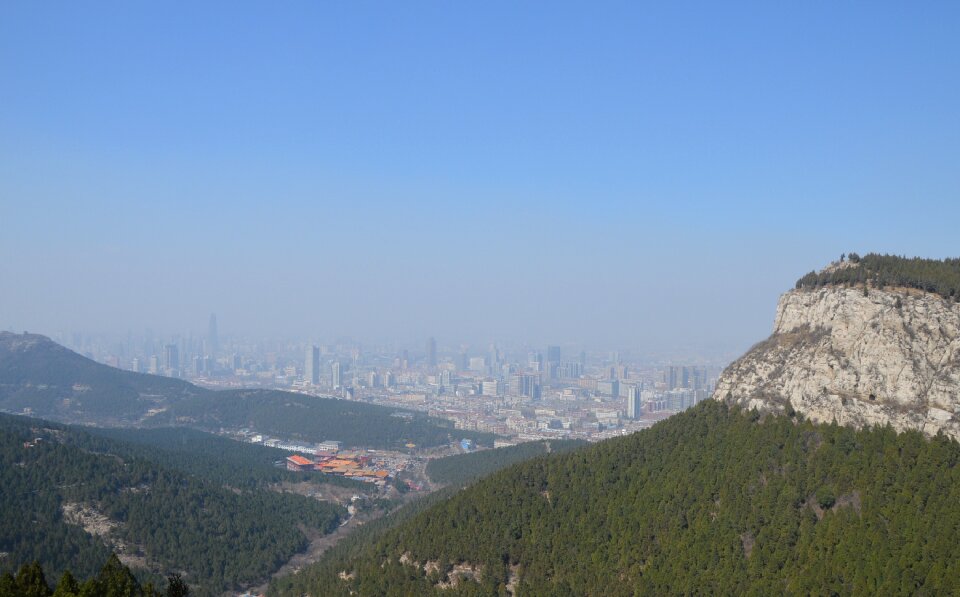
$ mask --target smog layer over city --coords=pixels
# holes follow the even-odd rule
[[[960,7],[950,3],[845,5],[562,3],[540,6],[494,3],[8,3],[0,8],[0,595],[316,595],[950,594],[960,591],[960,476],[960,263],[956,239],[960,210]]]

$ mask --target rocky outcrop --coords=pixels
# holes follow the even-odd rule
[[[793,290],[780,297],[773,334],[728,367],[720,377],[713,398],[768,412],[796,411],[815,422],[830,422],[857,427],[888,424],[899,431],[915,428],[931,436],[941,432],[960,441],[960,305],[935,294],[912,289],[883,289],[826,285],[822,288]]]

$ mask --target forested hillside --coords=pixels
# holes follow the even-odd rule
[[[0,415],[0,553],[0,570],[14,571],[22,564],[36,560],[54,577],[68,569],[79,577],[90,577],[115,549],[135,567],[158,573],[181,572],[199,594],[211,594],[262,580],[307,544],[301,526],[327,533],[335,528],[345,512],[340,506],[289,493],[282,494],[259,488],[260,473],[217,474],[209,462],[190,472],[183,472],[157,462],[168,458],[151,459],[143,446],[126,444],[77,429],[33,419]],[[222,481],[234,478],[246,479],[245,489],[224,487]],[[237,458],[225,466],[243,466]]]
[[[291,453],[280,449],[257,444],[245,443],[188,428],[167,428],[145,429],[119,428],[85,428],[89,434],[124,442],[126,451],[157,463],[220,485],[241,489],[262,488],[280,483],[307,480],[318,483],[326,483],[358,489],[369,489],[368,484],[336,475],[330,475],[315,471],[295,472],[276,467],[275,463],[284,460]]]
[[[148,409],[209,392],[180,380],[125,371],[92,361],[40,335],[0,332],[0,408],[10,411],[20,411],[26,408],[38,416],[69,419],[75,421],[120,423],[138,420]]]
[[[427,474],[434,483],[443,483],[445,487],[401,507],[385,516],[368,523],[356,529],[324,555],[326,561],[348,561],[361,556],[375,544],[384,533],[400,525],[437,504],[449,498],[469,484],[502,468],[549,453],[563,453],[589,444],[580,440],[550,440],[529,442],[514,446],[451,456],[430,461],[427,466]],[[273,580],[271,592],[284,594],[300,589],[302,577],[288,576]],[[306,578],[312,574],[309,567]]]
[[[172,424],[184,424],[209,429],[249,427],[263,433],[315,442],[326,440],[338,440],[348,447],[368,447],[382,449],[399,449],[409,442],[423,448],[442,445],[463,437],[469,438],[483,445],[492,445],[495,436],[489,433],[455,430],[451,423],[411,411],[403,411],[404,417],[395,416],[399,410],[354,401],[318,398],[280,391],[258,390],[237,390],[217,392],[185,400],[175,405],[167,412],[152,419],[153,423]]]
[[[898,287],[913,288],[938,294],[949,300],[960,301],[960,258],[939,260],[920,258],[909,258],[892,255],[883,255],[872,253],[861,257],[855,253],[851,253],[846,261],[841,263],[842,267],[835,267],[823,272],[810,272],[796,282],[796,288],[814,288],[829,285],[848,285],[868,283],[875,287]]]
[[[960,591],[960,468],[960,445],[941,437],[926,439],[916,432],[897,434],[888,429],[858,431],[833,425],[816,425],[789,417],[761,417],[709,400],[639,433],[560,455],[541,457],[504,469],[416,515],[358,550],[334,551],[320,563],[274,586],[274,593],[286,595],[503,595],[508,586],[521,596],[673,594],[951,594]]]
[[[459,485],[473,481],[505,467],[546,453],[562,453],[586,445],[587,442],[579,440],[544,440],[522,443],[518,445],[451,456],[432,460],[427,464],[426,473],[432,482],[448,485],[452,484]]]

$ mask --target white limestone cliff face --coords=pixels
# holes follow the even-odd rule
[[[917,429],[931,436],[941,432],[960,441],[960,304],[950,302],[937,295],[910,289],[870,289],[865,297],[863,288],[832,286],[811,290],[793,290],[780,297],[773,334],[727,368],[719,380],[713,398],[769,412],[784,412],[788,405],[811,420],[859,427],[889,424],[898,431]]]

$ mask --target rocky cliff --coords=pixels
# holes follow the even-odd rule
[[[931,435],[941,432],[960,441],[960,305],[937,294],[911,288],[887,288],[829,285],[817,288],[801,288],[783,294],[779,301],[773,334],[727,368],[718,383],[714,398],[765,411],[784,412],[792,409],[817,422],[830,422],[857,427],[889,424],[897,430],[917,429]]]

